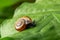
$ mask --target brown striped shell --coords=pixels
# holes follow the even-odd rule
[[[16,21],[15,28],[16,30],[21,31],[25,29],[27,24],[32,23],[31,17],[30,19],[28,16],[23,16],[25,17],[20,18]]]

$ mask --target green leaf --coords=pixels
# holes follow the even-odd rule
[[[60,14],[53,14],[54,18],[55,18],[53,22],[54,25],[57,33],[60,37]]]
[[[15,25],[15,22],[18,18],[16,19],[17,18],[10,19],[5,21],[4,21],[4,23],[2,23],[2,25],[1,25],[1,35],[2,35],[2,37],[5,37],[5,36],[10,36],[18,31],[15,30],[14,25]],[[34,33],[34,32],[39,32],[41,28],[41,29],[53,19],[53,16],[49,14],[49,15],[45,15],[45,16],[43,16],[43,19],[40,21],[40,17],[41,17],[39,14],[35,14],[34,17],[33,16],[32,14],[30,14],[28,15],[26,14],[26,16],[30,16],[32,18],[32,20],[36,20],[37,21],[37,25],[35,29],[32,29],[30,31],[32,31]],[[39,17],[38,16],[37,17],[35,17],[36,15],[39,15]],[[28,32],[29,30],[27,29],[28,31],[25,32]],[[36,20],[36,18],[38,19]],[[34,30],[34,31],[32,31],[32,30]],[[5,29],[3,30],[3,29]],[[46,16],[46,17],[45,17]],[[35,18],[34,17],[35,17]],[[38,17],[38,18],[37,17]],[[44,17],[45,17],[45,18]],[[34,19],[33,18],[34,18]],[[40,21],[40,22],[39,21]],[[9,22],[9,23],[8,23]],[[8,25],[9,25],[9,26]],[[12,33],[11,33],[12,32]]]
[[[0,38],[0,40],[14,40],[14,39],[10,37],[6,37],[4,38]]]

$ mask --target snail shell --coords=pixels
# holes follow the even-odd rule
[[[15,25],[15,29],[19,31],[21,31],[25,29],[26,28],[26,24],[27,25],[30,23],[32,23],[31,17],[30,19],[28,16],[24,16],[24,17],[18,19]]]
[[[20,19],[18,20],[17,21],[15,25],[15,29],[19,31],[21,31],[25,29],[26,28],[26,24],[25,24],[24,20]]]

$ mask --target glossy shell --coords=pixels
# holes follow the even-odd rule
[[[25,16],[20,18],[16,21],[15,28],[16,30],[21,31],[25,29],[26,27],[26,25],[30,24],[28,23],[32,23],[32,22],[31,18],[27,17],[29,16]]]
[[[15,25],[15,29],[19,31],[21,31],[25,29],[26,27],[25,21],[21,19],[17,20],[17,21]]]

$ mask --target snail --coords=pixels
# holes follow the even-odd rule
[[[32,23],[32,22],[31,18],[27,16],[24,16],[20,18],[16,21],[15,25],[15,29],[18,31],[21,31],[27,28],[26,27],[26,26],[31,23]]]

